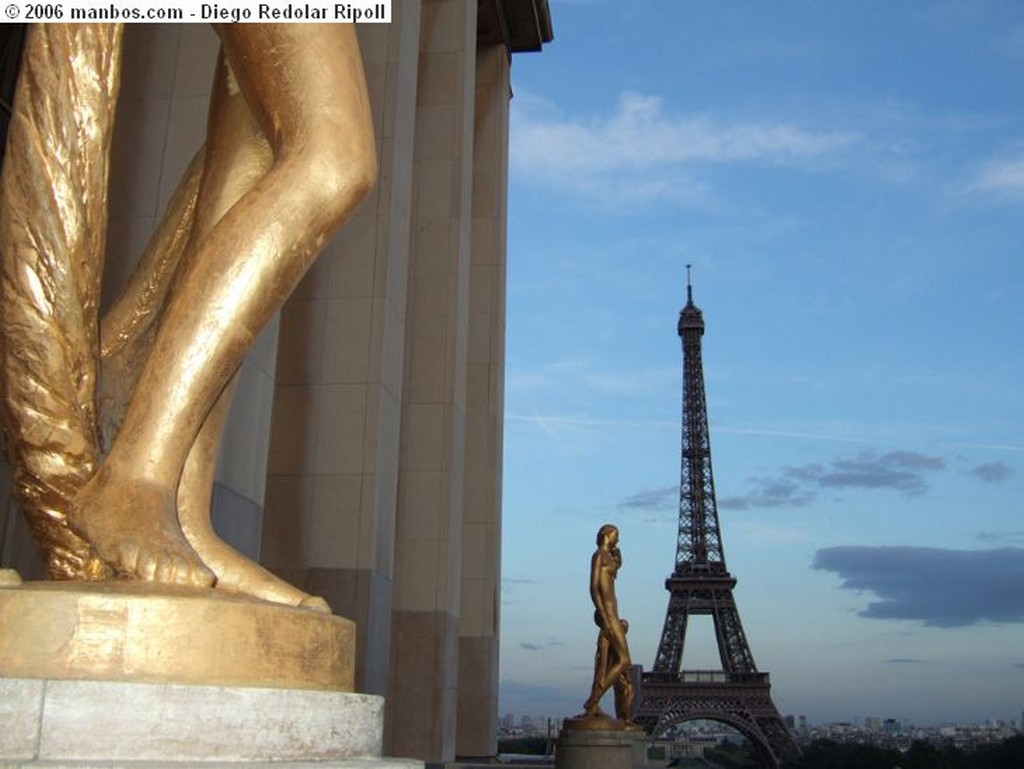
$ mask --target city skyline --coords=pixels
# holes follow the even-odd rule
[[[580,710],[589,686],[595,637],[587,588],[587,562],[600,524],[619,525],[624,563],[617,588],[634,661],[650,670],[669,598],[663,584],[674,564],[679,479],[681,354],[674,324],[685,301],[685,264],[693,264],[694,299],[707,323],[703,346],[713,462],[723,544],[741,618],[759,669],[770,673],[778,710],[824,722],[879,715],[919,723],[1010,721],[1024,708],[1024,510],[1024,411],[1020,397],[1024,222],[1024,110],[1016,96],[1024,80],[1024,8],[1001,2],[822,7],[805,1],[760,5],[577,2],[552,2],[555,39],[542,55],[518,58],[513,67],[507,345],[500,710],[569,715]],[[718,667],[708,624],[696,623],[688,633],[684,668]]]
[[[787,714],[783,717],[792,723],[792,728],[798,731],[830,729],[875,730],[888,726],[906,730],[938,730],[950,727],[965,729],[986,729],[1018,733],[1024,730],[1022,714],[1010,719],[987,719],[981,722],[954,722],[924,723],[904,722],[892,717],[879,714],[869,714],[854,717],[851,721],[817,722],[805,714]],[[554,730],[561,727],[560,721],[565,714],[501,712],[499,718],[500,730],[506,732],[527,728],[540,732],[546,731],[549,725]],[[737,731],[725,724],[708,719],[695,719],[682,724],[683,729],[694,726],[711,728],[731,732]]]

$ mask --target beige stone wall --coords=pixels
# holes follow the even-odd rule
[[[472,242],[470,262],[469,333],[466,398],[466,429],[461,590],[458,665],[457,755],[462,756],[487,756],[496,753],[500,585],[502,441],[503,437],[506,238],[509,102],[509,58],[503,45],[478,49],[476,68],[476,93],[473,167]]]
[[[372,693],[387,693],[398,459],[405,337],[406,287],[410,229],[412,157],[420,8],[414,2],[394,6],[392,24],[359,27],[377,141],[380,181],[338,237],[327,248],[282,312],[263,542],[263,562],[290,581],[326,598],[336,612],[358,622],[357,689]]]
[[[397,522],[391,682],[385,734],[395,755],[449,760],[455,756],[458,632],[465,453],[466,393],[475,85],[476,4],[447,0],[426,0],[422,3],[419,72],[413,170],[413,237],[411,242]]]

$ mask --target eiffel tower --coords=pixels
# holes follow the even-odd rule
[[[700,342],[705,328],[701,310],[694,303],[687,264],[687,303],[680,313],[678,329],[683,351],[682,454],[678,534],[675,568],[664,584],[671,596],[653,670],[641,674],[635,719],[653,737],[661,736],[680,723],[696,719],[714,720],[735,728],[752,743],[763,766],[778,767],[784,759],[800,752],[770,697],[769,673],[758,671],[744,633],[733,594],[736,580],[726,568],[715,497]],[[685,671],[681,668],[688,618],[697,615],[712,616],[722,670],[718,671]]]

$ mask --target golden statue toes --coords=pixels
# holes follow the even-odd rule
[[[161,485],[149,481],[130,478],[125,479],[102,470],[81,489],[71,507],[69,518],[74,528],[119,577],[159,583],[198,587],[212,587],[215,581],[214,574],[187,541],[178,523],[173,494]]]
[[[331,615],[332,611],[327,601],[323,597],[310,595],[303,599],[297,607]]]
[[[181,553],[177,547],[157,547],[149,546],[139,547],[130,542],[124,542],[121,547],[116,548],[110,561],[112,566],[119,575],[125,578],[157,583],[190,587],[212,587],[215,581],[215,575],[195,557],[188,553]]]

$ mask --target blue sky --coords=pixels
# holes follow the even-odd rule
[[[735,597],[758,668],[770,673],[778,709],[818,722],[880,715],[924,723],[1020,718],[1024,703],[1024,295],[1024,5],[1012,2],[648,2],[551,0],[555,39],[542,54],[517,55],[513,61],[500,711],[555,716],[577,713],[588,693],[595,636],[587,588],[589,556],[600,524],[619,524],[625,563],[618,583],[620,614],[629,619],[632,658],[650,669],[668,604],[663,582],[674,564],[680,459],[681,352],[674,324],[685,299],[685,264],[693,264],[694,301],[705,311],[704,361],[714,470],[727,567],[738,579]],[[687,637],[684,668],[717,667],[709,623],[696,622]]]

